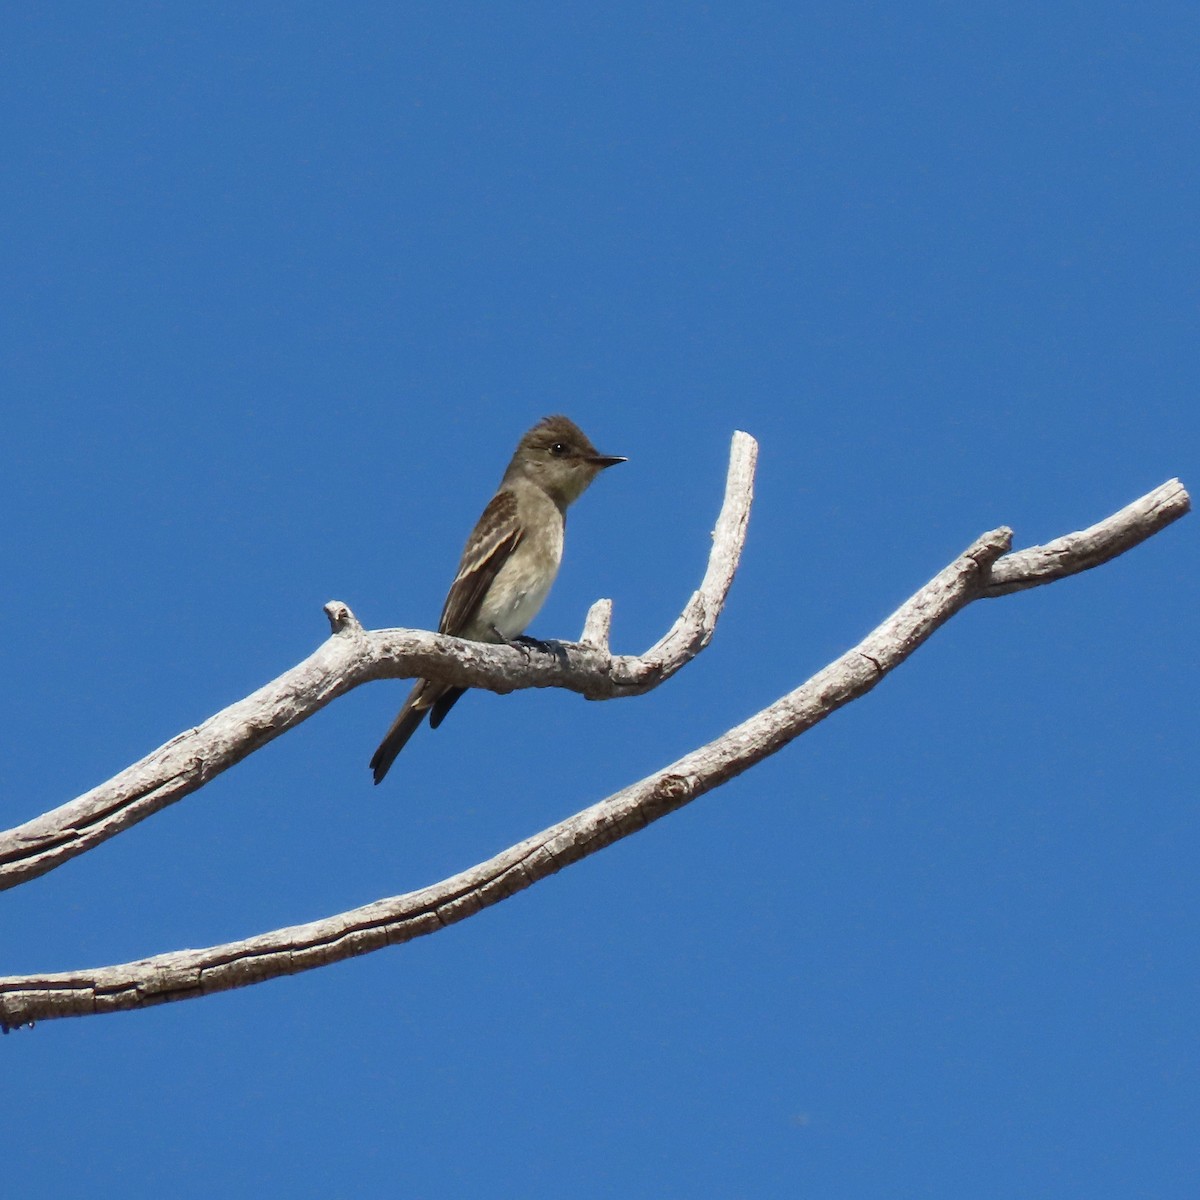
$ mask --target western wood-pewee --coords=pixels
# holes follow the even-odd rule
[[[626,459],[599,454],[581,430],[563,415],[544,418],[522,438],[497,490],[469,537],[443,609],[438,632],[486,643],[507,643],[519,637],[542,606],[557,573],[562,556],[565,512],[602,470]],[[369,763],[377,785],[428,712],[431,727],[436,728],[465,689],[418,678],[406,702]]]

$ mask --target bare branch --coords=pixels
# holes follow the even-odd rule
[[[345,603],[333,600],[325,606],[333,634],[313,655],[259,690],[171,740],[123,772],[76,799],[0,835],[0,891],[40,876],[202,787],[205,783],[355,687],[377,679],[422,677],[501,692],[534,687],[558,687],[596,700],[640,695],[663,683],[708,645],[740,559],[752,499],[757,443],[745,432],[733,435],[725,494],[704,580],[664,638],[642,656],[611,656],[606,639],[612,604],[605,600],[592,607],[581,644],[553,643],[547,652],[473,643],[429,632],[401,629],[366,632]]]
[[[386,899],[325,919],[202,950],[189,950],[93,970],[0,979],[0,1021],[6,1028],[50,1018],[133,1009],[218,992],[309,969],[411,940],[469,917],[677,809],[769,756],[837,709],[867,692],[971,600],[1046,582],[1085,569],[1137,544],[1188,510],[1187,493],[1176,483],[1163,487],[1091,529],[1039,549],[1001,557],[1011,544],[1011,532],[1004,527],[984,535],[856,646],[798,688],[718,738],[667,767],[479,865],[423,890]],[[1054,574],[1043,567],[1046,553],[1055,554]],[[603,624],[598,615],[588,628]]]
[[[1108,518],[1085,530],[1067,535],[1043,546],[1030,548],[1005,557],[994,565],[990,582],[983,593],[991,598],[1046,583],[1093,568],[1123,553],[1186,514],[1190,509],[1190,498],[1180,480],[1173,478]]]

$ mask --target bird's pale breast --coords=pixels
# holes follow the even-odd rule
[[[563,519],[557,507],[540,492],[525,500],[545,507],[536,520],[522,522],[526,531],[520,543],[497,573],[471,630],[462,636],[479,640],[493,640],[492,625],[506,638],[514,638],[522,634],[542,606],[556,577],[563,551]]]

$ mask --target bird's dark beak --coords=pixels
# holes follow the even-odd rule
[[[591,455],[585,461],[602,469],[627,461],[624,457],[615,456]]]

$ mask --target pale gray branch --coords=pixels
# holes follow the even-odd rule
[[[594,649],[606,654],[610,653],[610,637],[612,613],[612,602],[608,599],[600,599],[593,604],[587,615],[583,631],[580,638],[580,644],[590,649]]]
[[[1172,479],[1090,528],[1064,536],[1044,546],[1032,547],[1005,557],[995,564],[984,594],[993,597],[1036,586],[1095,567],[1123,553],[1184,515],[1191,508],[1189,495],[1179,479]]]
[[[365,631],[344,602],[332,601],[324,606],[333,634],[313,655],[249,696],[182,733],[118,775],[76,799],[0,835],[0,891],[40,876],[193,792],[271,740],[309,718],[340,695],[376,679],[424,677],[500,692],[536,687],[558,687],[598,700],[645,694],[678,671],[709,642],[740,559],[752,498],[757,442],[741,431],[733,436],[724,498],[704,580],[666,636],[642,656],[612,656],[607,641],[612,604],[606,600],[592,607],[581,644],[555,643],[543,651],[473,643],[429,632],[403,629]]]
[[[0,1024],[11,1027],[43,1019],[132,1009],[213,993],[305,970],[413,939],[468,917],[679,808],[764,759],[845,704],[866,693],[971,600],[1050,581],[1095,565],[1152,535],[1188,510],[1187,492],[1173,482],[1089,530],[1036,550],[1005,556],[1013,535],[1004,527],[984,535],[863,640],[800,687],[706,745],[661,770],[481,864],[430,887],[317,921],[202,950],[188,950],[98,969],[0,979]],[[1054,554],[1054,572],[1045,570],[1044,555]],[[589,627],[603,625],[601,615]]]

